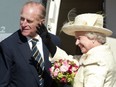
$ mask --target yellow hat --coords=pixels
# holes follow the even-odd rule
[[[79,15],[76,16],[74,21],[73,22],[69,22],[63,25],[65,26],[62,27],[62,31],[67,34],[73,36],[75,36],[75,31],[87,31],[98,32],[103,34],[107,36],[108,36],[112,35],[112,31],[106,28],[103,28],[103,16],[99,14],[90,13],[87,13]]]

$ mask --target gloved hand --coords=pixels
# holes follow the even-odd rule
[[[47,29],[44,24],[41,24],[41,26],[37,27],[37,32],[40,36],[42,39],[42,40],[48,49],[51,54],[52,58],[53,57],[56,51],[56,47],[54,43],[53,43],[50,35]]]
[[[47,29],[44,24],[42,24],[37,27],[37,32],[40,36],[42,39],[45,45],[46,44],[47,44],[50,39],[51,41],[51,38],[47,30]]]

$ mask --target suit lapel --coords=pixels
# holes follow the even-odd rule
[[[49,60],[49,52],[44,43],[43,46],[44,56],[45,68],[49,74],[49,71],[48,71],[51,66],[51,64]]]
[[[21,53],[24,58],[25,62],[26,61],[29,65],[31,61],[31,50],[29,48],[28,42],[24,43],[22,43],[18,44],[19,49]]]
[[[31,73],[32,73],[36,80],[39,86],[39,81],[38,74],[32,62],[31,53],[31,51],[28,43],[27,38],[20,35],[19,34],[20,38],[19,36],[20,39],[18,41],[18,45],[17,45],[19,48],[20,53],[21,51],[22,56],[24,59],[24,60],[27,64],[29,68]]]
[[[52,77],[51,79],[50,74],[49,68],[51,67],[51,64],[49,60],[49,52],[45,45],[46,44],[43,44],[44,58],[45,67],[44,74],[44,83],[45,87],[51,87],[51,82],[52,84],[51,80],[52,82]]]

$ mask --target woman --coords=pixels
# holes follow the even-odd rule
[[[111,35],[112,33],[112,31],[108,29],[104,28],[103,27],[103,16],[99,14],[87,13],[79,15],[78,15],[73,22],[69,22],[62,27],[62,31],[67,34],[76,38],[76,42],[75,44],[79,46],[83,54],[80,59],[79,62],[80,67],[79,68],[77,73],[74,79],[73,87],[113,87],[113,85],[115,81],[116,77],[116,73],[115,69],[116,67],[115,65],[113,56],[109,46],[106,42],[106,37]],[[51,48],[56,50],[55,54],[51,54],[53,55],[53,58],[51,58],[51,62],[53,62],[59,59],[60,58],[73,58],[73,56],[69,55],[67,55],[67,53],[61,49],[57,47],[58,48],[55,48],[52,44],[51,47],[49,42],[49,46],[48,45],[48,44],[46,45],[51,53],[54,53],[52,52],[51,52]]]

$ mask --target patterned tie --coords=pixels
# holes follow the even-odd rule
[[[39,79],[40,85],[40,87],[43,87],[43,78],[42,77],[44,69],[44,62],[38,49],[36,45],[38,40],[36,39],[32,39],[31,43],[32,41],[32,56],[35,61],[35,66],[38,72],[39,76],[38,76],[40,80]]]

